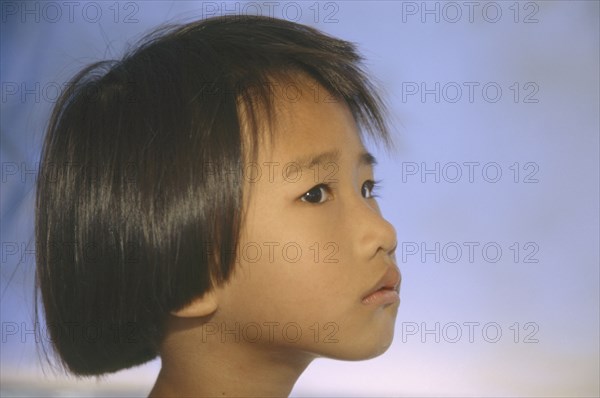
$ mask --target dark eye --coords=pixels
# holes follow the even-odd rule
[[[380,196],[375,194],[376,189],[380,187],[378,185],[381,181],[366,180],[362,187],[362,191],[363,197],[367,198],[367,199],[379,197]]]
[[[302,195],[301,200],[309,203],[318,204],[323,203],[328,200],[326,199],[330,193],[330,189],[328,185],[324,184],[319,184],[308,191]]]

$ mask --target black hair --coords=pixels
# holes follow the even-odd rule
[[[40,293],[48,332],[60,365],[75,375],[103,375],[155,359],[165,332],[165,321],[170,311],[178,310],[216,285],[227,281],[233,269],[242,216],[242,168],[240,159],[257,157],[255,145],[244,146],[243,127],[247,117],[250,144],[257,142],[262,120],[272,120],[273,97],[267,84],[281,77],[307,76],[347,105],[358,124],[373,137],[392,144],[386,125],[383,103],[364,72],[354,44],[325,35],[314,28],[275,18],[235,15],[158,28],[118,60],[95,62],[74,76],[54,107],[43,144],[37,186],[35,222],[36,254],[35,314],[39,319],[38,298]]]

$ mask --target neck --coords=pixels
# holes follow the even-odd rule
[[[219,340],[202,342],[202,336],[184,336],[176,334],[165,339],[161,350],[162,368],[153,389],[150,394],[151,398],[172,396],[186,397],[216,396],[223,397],[234,396],[287,397],[299,377],[315,356],[307,353],[272,347],[265,344],[240,341],[236,342],[230,337],[224,343]]]

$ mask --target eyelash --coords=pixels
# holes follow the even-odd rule
[[[330,185],[325,183],[323,183],[315,186],[303,194],[300,198],[304,202],[317,205],[322,204],[328,201],[327,199],[323,202],[310,202],[305,199],[306,195],[312,191],[322,188],[326,191],[328,195],[331,195],[332,189]],[[381,186],[380,184],[383,180],[366,180],[361,188],[361,192],[362,194],[362,189],[367,183],[369,186],[370,195],[367,199],[371,199],[378,198],[381,196],[375,193]]]
[[[368,180],[364,182],[368,182],[371,185],[370,190],[371,194],[370,198],[378,198],[381,196],[380,195],[376,193],[381,187],[382,180]]]

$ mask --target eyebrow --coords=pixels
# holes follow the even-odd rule
[[[340,155],[340,151],[336,149],[337,150],[333,150],[301,157],[292,162],[296,164],[303,170],[310,169],[316,165],[321,165],[329,163],[335,163],[339,162]],[[359,166],[373,166],[377,164],[377,161],[374,155],[367,151],[362,151],[358,157],[358,162]]]

